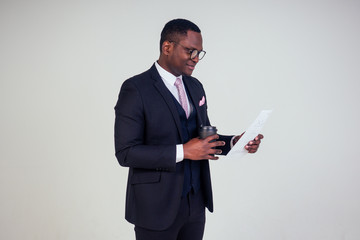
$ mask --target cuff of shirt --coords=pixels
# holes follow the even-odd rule
[[[233,148],[234,144],[233,145],[234,139],[236,136],[234,136],[231,138],[230,145],[230,149]]]
[[[183,161],[184,157],[184,155],[183,144],[179,144],[177,145],[176,146],[176,163]]]

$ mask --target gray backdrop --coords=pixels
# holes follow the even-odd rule
[[[113,139],[114,107],[121,84],[124,80],[149,68],[159,56],[159,35],[166,21],[179,17],[191,19],[202,29],[206,56],[199,64],[193,75],[202,81],[207,92],[211,122],[224,134],[235,134],[243,132],[262,109],[275,109],[263,131],[265,136],[259,153],[239,159],[224,157],[211,164],[216,212],[207,216],[205,240],[234,239],[268,240],[291,239],[336,240],[340,239],[355,240],[360,239],[360,173],[358,137],[360,133],[359,83],[360,63],[360,2],[353,0],[323,1],[319,0],[307,1],[264,0],[254,1],[176,1],[104,0],[40,1],[0,0],[0,193],[0,238],[8,240],[29,239],[70,239],[134,239],[133,227],[124,220],[124,204],[127,169],[119,166],[114,155]]]

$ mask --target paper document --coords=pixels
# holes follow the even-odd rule
[[[246,131],[242,137],[239,140],[233,147],[226,156],[228,156],[240,158],[244,156],[244,155],[249,152],[244,148],[248,143],[248,142],[252,140],[259,134],[265,123],[272,111],[273,110],[262,110],[258,116],[255,120]]]

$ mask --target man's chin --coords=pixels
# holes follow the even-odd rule
[[[191,76],[193,72],[193,70],[187,70],[187,71],[182,74],[186,76]]]

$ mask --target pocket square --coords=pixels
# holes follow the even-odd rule
[[[205,97],[203,96],[201,100],[199,102],[199,106],[201,106],[205,104]]]

